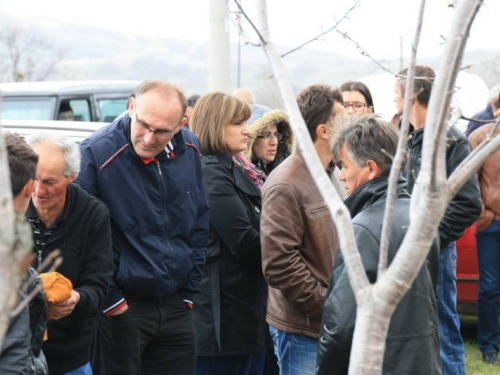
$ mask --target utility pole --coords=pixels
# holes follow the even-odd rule
[[[217,90],[230,93],[231,89],[230,74],[230,58],[229,21],[228,0],[210,0],[210,19],[209,52],[209,91]]]
[[[400,67],[399,71],[401,71],[404,69],[404,65],[403,48],[403,37],[404,36],[400,35]]]

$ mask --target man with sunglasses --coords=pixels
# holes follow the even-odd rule
[[[98,359],[94,366],[94,374],[194,374],[196,358],[196,343],[192,312],[192,294],[198,292],[208,239],[208,211],[201,171],[200,145],[198,139],[183,127],[185,123],[186,100],[182,91],[173,85],[160,81],[146,81],[140,85],[129,101],[128,115],[97,131],[81,144],[82,158],[82,171],[77,181],[88,192],[104,201],[108,206],[111,216],[114,256],[114,282],[110,287],[107,307],[100,317],[101,323],[97,348]]]

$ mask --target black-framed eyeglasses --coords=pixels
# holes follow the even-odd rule
[[[171,130],[161,129],[151,129],[150,126],[149,126],[142,122],[138,119],[137,107],[134,107],[135,119],[136,123],[141,127],[149,132],[153,133],[154,136],[159,140],[166,140],[170,139],[174,136],[176,131],[179,127],[182,122],[183,118],[179,121],[177,125]]]
[[[257,136],[257,138],[259,138],[269,141],[273,138],[276,138],[278,142],[282,140],[283,138],[283,134],[279,133],[274,133],[274,134],[270,132],[266,132],[262,134]]]
[[[352,101],[354,102],[344,102],[343,105],[344,109],[347,110],[351,107],[353,108],[353,111],[358,112],[360,112],[368,105],[365,103],[357,101]]]

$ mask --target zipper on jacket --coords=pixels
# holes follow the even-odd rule
[[[38,250],[38,261],[40,265],[42,262],[42,250]]]
[[[161,170],[159,161],[156,162],[156,163],[158,170],[159,175],[162,176],[162,172]]]

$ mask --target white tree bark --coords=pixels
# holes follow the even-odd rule
[[[362,265],[355,240],[349,212],[327,178],[315,151],[297,105],[286,70],[273,43],[271,43],[268,26],[266,0],[258,1],[259,29],[263,46],[278,84],[286,110],[290,117],[291,126],[310,172],[331,213],[339,236],[340,246],[358,306],[356,323],[350,360],[349,374],[381,374],[382,370],[386,336],[392,314],[401,299],[411,286],[423,264],[436,234],[439,224],[447,206],[454,195],[491,153],[500,148],[499,136],[469,158],[470,165],[466,167],[462,164],[450,178],[449,184],[446,180],[445,158],[446,128],[453,86],[460,68],[461,60],[471,24],[481,4],[481,0],[462,0],[457,5],[440,70],[433,88],[426,124],[423,153],[423,166],[416,185],[417,195],[411,199],[419,205],[412,204],[412,220],[406,236],[396,256],[384,274],[379,276],[377,282],[371,285],[368,281]]]

